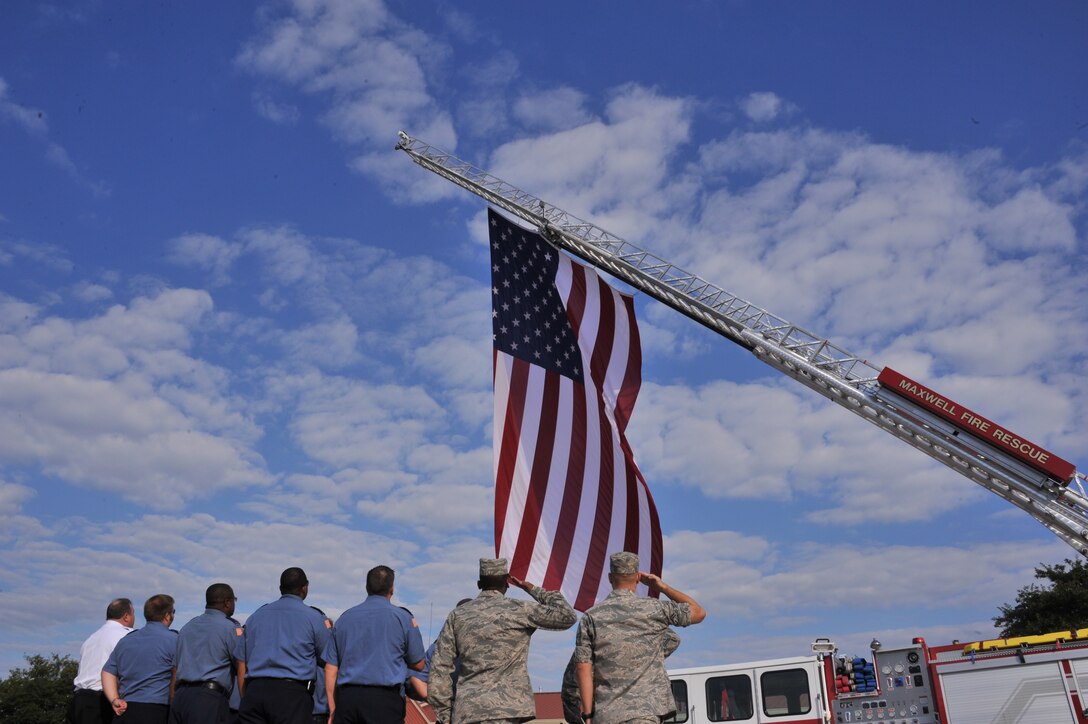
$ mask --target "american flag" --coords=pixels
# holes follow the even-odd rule
[[[638,553],[642,569],[661,574],[662,548],[659,520],[648,486],[637,467],[624,433],[641,384],[641,351],[632,298],[613,289],[590,268],[571,260],[536,234],[489,210],[492,273],[494,390],[495,534],[497,555],[509,558],[511,574],[563,593],[576,609],[585,611],[611,590],[606,577],[609,554],[623,550]]]

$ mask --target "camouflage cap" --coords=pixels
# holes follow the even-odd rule
[[[497,559],[481,558],[479,561],[479,578],[503,576],[508,575],[508,566],[506,558]]]
[[[637,554],[629,552],[619,552],[610,555],[610,573],[620,575],[632,575],[638,573],[639,567],[639,559]]]

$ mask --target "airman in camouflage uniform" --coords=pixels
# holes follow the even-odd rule
[[[638,557],[634,553],[622,552],[611,555],[609,579],[614,590],[583,616],[579,626],[574,654],[582,706],[581,719],[597,724],[619,724],[623,722],[642,722],[657,724],[675,712],[675,703],[665,668],[662,637],[670,625],[685,627],[705,620],[705,610],[689,596],[667,585],[656,575],[638,572]],[[665,595],[670,601],[636,596],[636,588],[640,582]]]
[[[569,724],[582,724],[581,711],[581,701],[576,670],[576,654],[573,653],[563,675],[561,689],[561,699],[565,722]],[[662,653],[666,659],[677,649],[681,641],[680,637],[671,628],[667,628],[662,637]]]
[[[506,559],[481,559],[479,571],[481,592],[478,597],[454,609],[449,615],[438,637],[431,665],[428,688],[428,701],[435,710],[438,721],[453,724],[468,724],[474,722],[521,722],[536,718],[535,705],[527,664],[530,638],[537,629],[566,630],[577,621],[577,615],[559,591],[548,591],[509,575]],[[527,592],[536,602],[514,600],[504,596],[510,582]],[[460,657],[460,671],[454,705],[451,681],[455,659]]]

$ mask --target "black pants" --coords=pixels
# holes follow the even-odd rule
[[[360,686],[347,685],[338,687],[336,691],[336,705],[334,717],[335,724],[403,724],[405,717],[405,700],[398,687]]]
[[[312,693],[305,684],[285,679],[272,679],[257,678],[247,681],[239,712],[238,720],[239,724],[311,724],[313,707]]]
[[[113,710],[102,691],[87,689],[77,689],[74,693],[69,705],[66,716],[68,724],[108,724],[113,721],[114,714]]]
[[[229,724],[230,720],[229,700],[227,696],[218,691],[198,686],[184,686],[178,688],[171,705],[170,716],[170,724]]]
[[[117,724],[168,724],[169,706],[165,704],[157,704],[137,702],[127,702],[127,709],[123,715],[114,717],[113,721]]]

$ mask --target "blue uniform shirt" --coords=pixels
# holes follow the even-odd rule
[[[263,606],[253,613],[246,622],[242,636],[237,638],[235,659],[247,662],[247,678],[271,677],[311,681],[316,676],[317,660],[330,635],[324,617],[305,603],[298,595],[285,594],[278,600]]]
[[[314,685],[313,699],[314,705],[313,714],[328,714],[329,712],[327,697],[324,667],[319,667],[316,672]],[[325,614],[315,607],[311,607],[322,615],[329,626],[333,625],[332,622]],[[332,635],[330,630],[330,636]]]
[[[176,654],[177,681],[182,682],[197,682],[214,681],[230,693],[234,680],[234,656],[236,641],[241,636],[241,629],[222,611],[208,607],[204,613],[192,619],[182,628],[178,636]]]
[[[370,595],[364,602],[346,611],[338,620],[334,631],[323,651],[323,659],[339,668],[337,683],[385,686],[401,686],[407,677],[408,666],[425,658],[421,635],[410,614],[391,603],[384,595]]]
[[[426,649],[424,658],[425,662],[424,670],[420,671],[409,671],[407,676],[416,678],[423,682],[428,682],[431,661],[433,657],[436,645],[436,641],[434,641]]]
[[[144,627],[122,638],[109,656],[102,670],[117,676],[119,683],[119,696],[128,702],[162,704],[169,704],[169,691],[177,644],[177,633],[160,622],[148,622]]]

